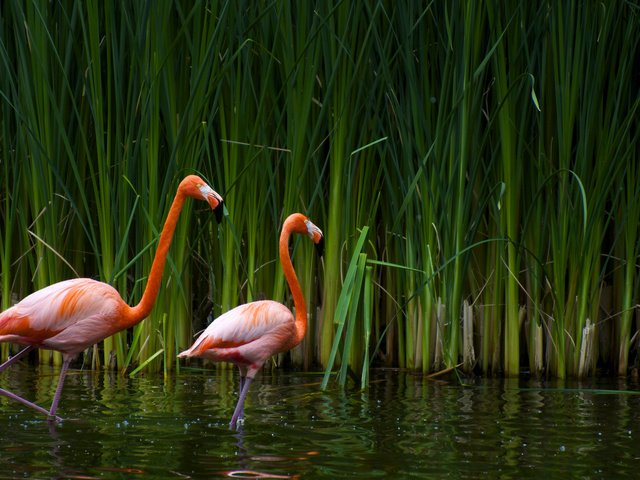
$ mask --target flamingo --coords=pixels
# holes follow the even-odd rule
[[[186,198],[190,197],[207,202],[213,210],[219,223],[222,217],[223,198],[197,176],[190,175],[183,179],[179,186],[161,233],[156,253],[142,298],[136,306],[130,307],[112,286],[89,278],[78,278],[55,283],[31,294],[15,305],[0,313],[0,342],[13,342],[27,347],[0,365],[1,372],[36,347],[62,352],[63,359],[58,382],[51,406],[48,410],[4,389],[0,389],[0,394],[45,414],[49,420],[60,421],[56,414],[68,366],[77,354],[94,344],[120,331],[133,326],[148,316],[154,306],[160,287],[166,258],[180,213]]]
[[[236,428],[238,422],[244,416],[244,402],[252,380],[267,360],[275,354],[286,352],[300,343],[305,336],[307,325],[307,311],[304,297],[290,258],[288,243],[292,233],[309,236],[316,245],[319,253],[322,254],[323,232],[301,213],[294,213],[285,220],[279,240],[279,254],[285,277],[292,293],[296,313],[295,317],[286,305],[270,300],[255,301],[238,306],[215,319],[197,339],[189,349],[180,353],[179,358],[201,357],[216,362],[231,362],[239,368],[240,374],[239,398],[229,425],[230,430]]]

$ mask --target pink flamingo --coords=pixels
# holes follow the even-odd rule
[[[236,365],[240,372],[240,383],[239,398],[229,426],[233,430],[244,413],[244,403],[250,384],[265,362],[273,355],[287,351],[298,345],[305,336],[307,325],[307,311],[304,297],[290,258],[288,244],[291,233],[310,236],[322,255],[323,232],[302,214],[296,213],[289,216],[284,222],[279,243],[279,255],[286,280],[291,290],[296,312],[295,320],[291,311],[283,304],[270,300],[256,301],[236,307],[215,319],[197,339],[189,349],[179,354],[179,358],[202,357],[216,362],[225,361]]]
[[[63,362],[50,411],[10,392],[0,388],[0,395],[10,398],[47,415],[50,420],[61,420],[55,416],[68,367],[77,354],[94,344],[120,331],[133,326],[148,316],[153,307],[159,291],[166,258],[180,213],[186,198],[190,197],[208,202],[220,222],[222,213],[223,198],[197,176],[191,175],[183,179],[179,186],[160,236],[157,250],[143,295],[138,305],[131,308],[111,285],[86,278],[72,279],[53,284],[31,294],[15,305],[0,314],[0,342],[11,342],[27,346],[1,365],[0,372],[35,348],[51,349],[63,353]]]

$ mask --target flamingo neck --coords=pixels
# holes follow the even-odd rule
[[[134,325],[149,315],[155,303],[161,286],[161,282],[167,256],[173,237],[179,216],[185,201],[185,196],[179,188],[175,197],[163,227],[158,244],[157,250],[155,255],[144,292],[140,301],[136,306],[131,308],[129,314],[129,324]]]
[[[285,277],[290,288],[293,298],[296,314],[296,318],[295,322],[296,334],[292,347],[300,343],[305,335],[307,327],[307,312],[306,303],[296,274],[292,264],[288,248],[289,238],[291,234],[291,226],[285,222],[280,236],[279,249],[280,258]]]

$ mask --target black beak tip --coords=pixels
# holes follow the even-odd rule
[[[224,204],[224,200],[221,200],[214,210],[215,217],[218,224],[220,224],[222,220],[223,216]]]
[[[320,257],[322,257],[324,252],[324,237],[321,237],[318,243],[315,244],[317,253]]]

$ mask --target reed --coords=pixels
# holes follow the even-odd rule
[[[640,27],[637,2],[427,2],[215,2],[174,0],[130,3],[8,0],[0,5],[0,256],[1,302],[3,307],[44,285],[80,274],[110,282],[133,303],[140,298],[163,221],[180,178],[197,171],[224,195],[228,209],[219,227],[199,205],[182,217],[175,234],[157,306],[146,321],[87,351],[86,364],[138,373],[179,369],[174,357],[212,318],[242,302],[266,297],[288,303],[286,286],[278,264],[277,242],[281,221],[292,211],[305,211],[324,230],[327,250],[322,262],[293,242],[294,262],[310,310],[308,337],[290,354],[275,360],[308,369],[318,364],[325,369],[325,387],[333,375],[342,386],[352,378],[364,389],[372,366],[385,365],[431,372],[466,362],[464,370],[515,376],[525,369],[536,375],[585,376],[604,369],[624,375],[636,359],[640,201],[637,165],[638,66]],[[42,352],[41,361],[57,361]]]

